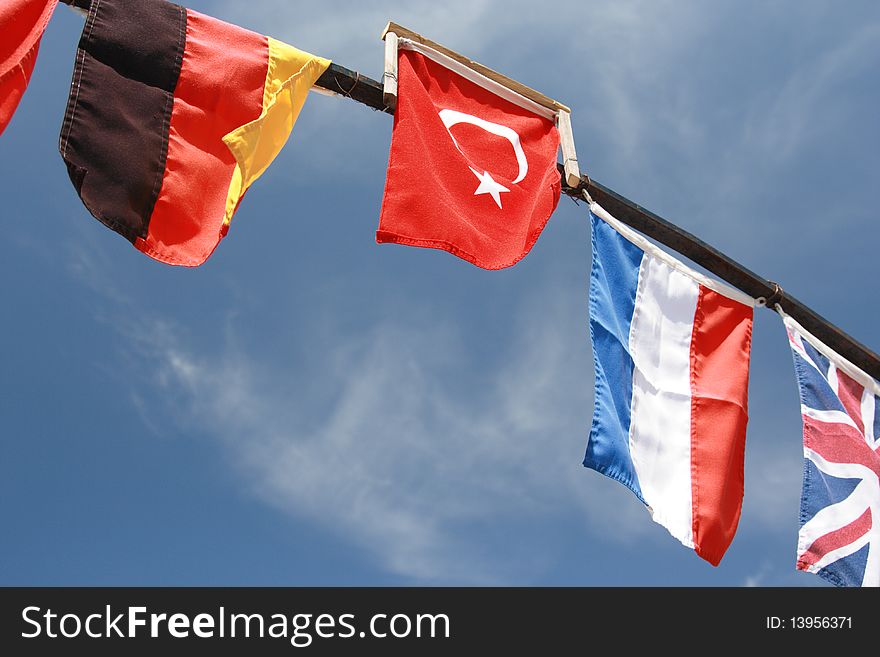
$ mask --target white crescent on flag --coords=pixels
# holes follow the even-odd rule
[[[513,148],[518,166],[518,174],[512,183],[517,183],[524,179],[528,172],[528,162],[519,137],[518,133],[509,127],[488,121],[469,114],[449,109],[443,109],[438,112],[439,116],[457,149],[465,155],[451,131],[452,126],[462,123],[467,123],[478,127],[490,133],[508,140]],[[481,183],[473,195],[490,194],[498,207],[502,207],[500,192],[509,192],[510,190],[496,182],[488,171],[481,172],[469,166],[471,170]]]

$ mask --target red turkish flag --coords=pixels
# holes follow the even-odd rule
[[[542,116],[500,96],[416,51],[400,48],[398,70],[398,97],[381,218],[376,237],[378,243],[387,242],[445,250],[484,269],[500,269],[514,265],[530,251],[558,202],[562,185],[556,165],[559,135],[547,109]]]

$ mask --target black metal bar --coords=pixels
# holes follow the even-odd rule
[[[563,182],[563,192],[576,199],[583,199],[582,190],[586,189],[594,199],[620,221],[683,255],[732,285],[753,297],[773,298],[793,318],[807,330],[854,364],[876,379],[880,379],[880,356],[780,288],[776,284],[761,277],[693,235],[585,175],[575,189],[566,184],[562,166],[558,164]],[[331,65],[318,80],[316,85],[350,98],[375,110],[394,114],[384,103],[382,83],[336,64]],[[60,0],[67,4],[88,9],[91,0]]]
[[[316,85],[344,96],[377,110],[393,114],[393,110],[386,107],[383,101],[383,88],[382,84],[351,70],[332,63],[316,82]]]
[[[70,6],[77,7],[85,10],[89,10],[91,6],[91,0],[60,0],[61,2]]]
[[[859,342],[772,282],[761,277],[693,235],[595,181],[582,176],[582,184],[594,199],[617,219],[685,256],[727,282],[753,297],[775,298],[784,311],[811,333],[837,352],[875,378],[880,380],[880,356]],[[581,196],[580,191],[570,188],[564,188],[565,192],[577,198]]]
[[[853,338],[770,281],[763,278],[688,232],[584,175],[576,188],[569,187],[565,182],[563,167],[559,164],[564,193],[576,199],[583,199],[582,190],[586,189],[594,199],[620,221],[688,258],[727,282],[753,297],[774,298],[786,312],[807,330],[840,354],[875,378],[880,380],[880,356]],[[384,104],[381,83],[355,72],[333,64],[317,82],[319,86],[340,93],[377,110],[393,114]]]

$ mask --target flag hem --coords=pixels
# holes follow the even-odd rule
[[[509,88],[491,79],[430,47],[401,36],[398,40],[398,48],[416,52],[437,63],[496,95],[528,111],[544,118],[555,122],[558,112],[539,104]]]
[[[818,351],[832,363],[872,391],[874,395],[880,396],[880,383],[868,374],[832,349],[805,329],[794,319],[779,308],[775,311],[780,315],[785,326],[796,331],[801,337],[806,339]]]
[[[698,272],[665,251],[661,249],[608,213],[604,208],[594,201],[590,205],[590,211],[607,223],[626,239],[637,247],[700,284],[720,294],[750,307],[755,307],[757,302],[754,298],[722,282],[704,275]]]
[[[34,49],[39,47],[39,44],[57,5],[58,0],[50,0],[44,9],[40,19],[34,27],[36,28],[22,44],[15,51],[10,54],[10,61],[16,62],[4,71],[0,72],[0,80],[4,79],[15,72],[20,68],[20,64],[32,53]]]

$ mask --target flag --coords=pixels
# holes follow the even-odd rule
[[[57,4],[57,0],[4,0],[0,5],[0,83],[0,134],[2,134],[12,117],[29,83],[37,57],[41,38]]]
[[[595,408],[584,465],[624,484],[646,505],[654,520],[710,564],[717,565],[732,541],[741,514],[750,350],[754,299],[694,271],[611,217],[605,210],[593,202],[591,209],[593,259],[590,286],[590,331],[595,364]]]
[[[815,574],[838,586],[880,586],[880,438],[880,383],[818,340],[791,318],[783,314],[798,380],[803,424],[804,468],[797,553],[797,568]]]
[[[330,63],[283,43],[162,0],[103,0],[92,3],[79,45],[70,96],[60,138],[60,149],[71,179],[85,206],[95,217],[133,243],[135,247],[156,260],[175,265],[196,266],[204,262],[224,236],[243,195],[283,148],[310,88]]]
[[[559,201],[561,184],[555,161],[560,140],[553,112],[509,90],[428,47],[403,39],[399,40],[398,93],[387,176],[377,242],[443,249],[484,269],[497,269],[512,266],[528,253]]]

